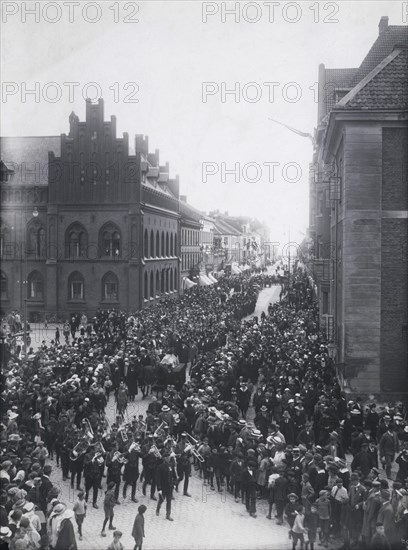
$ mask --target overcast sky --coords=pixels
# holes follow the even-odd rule
[[[311,160],[312,146],[309,140],[297,136],[267,120],[270,116],[312,134],[317,118],[316,89],[319,62],[329,67],[358,67],[377,36],[380,17],[387,14],[392,25],[404,24],[404,2],[381,1],[315,2],[241,2],[239,15],[227,15],[225,10],[234,8],[235,3],[187,1],[116,2],[107,0],[99,3],[100,11],[90,2],[64,2],[58,13],[53,2],[38,2],[37,15],[24,14],[21,2],[2,2],[2,112],[1,135],[56,135],[69,132],[68,117],[73,109],[83,121],[85,113],[84,93],[94,98],[99,91],[88,83],[97,82],[105,101],[105,119],[117,115],[118,136],[127,131],[132,142],[135,133],[148,134],[151,152],[159,148],[161,164],[169,160],[171,176],[179,173],[182,192],[191,204],[202,210],[220,209],[234,215],[250,215],[265,221],[270,226],[274,240],[284,239],[290,225],[291,240],[300,239],[308,224],[308,164]],[[41,96],[24,95],[24,86],[33,90],[36,82]],[[238,181],[224,171],[236,168],[236,162],[239,170]],[[221,92],[236,88],[240,97]],[[68,82],[77,82],[70,96]],[[208,93],[203,102],[203,86]],[[58,91],[62,97],[53,102]]]

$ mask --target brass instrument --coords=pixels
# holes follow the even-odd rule
[[[141,450],[140,444],[135,441],[133,442],[132,442],[128,450],[128,453],[130,453],[135,450],[135,451],[140,452]]]
[[[112,458],[112,462],[115,461],[119,462],[121,464],[125,464],[128,462],[124,455],[118,451],[115,451],[115,452]]]
[[[75,461],[81,456],[86,453],[86,452],[88,448],[92,442],[92,438],[88,435],[84,435],[81,439],[74,447],[71,451],[70,454],[70,459],[71,461]]]
[[[123,442],[128,442],[128,436],[127,431],[129,427],[129,425],[128,423],[121,425],[118,431],[120,434]]]
[[[95,437],[94,436],[94,433],[92,427],[88,418],[85,418],[82,420],[82,424],[86,426],[85,431],[86,435],[87,435],[91,438]]]
[[[204,457],[200,454],[197,448],[199,443],[196,439],[187,432],[185,432],[185,436],[188,441],[188,445],[186,445],[185,450],[185,452],[189,452],[189,451],[195,456],[198,461],[202,463],[205,462],[205,461]]]
[[[168,428],[168,426],[167,422],[163,421],[158,427],[155,431],[153,435],[155,438],[159,437],[160,433],[164,428]]]
[[[163,457],[162,456],[159,450],[156,445],[153,444],[150,449],[149,451],[153,452],[154,456],[159,459]]]
[[[104,429],[103,436],[106,437],[111,431],[111,425],[106,413],[103,413],[103,416],[101,416],[102,422],[104,425]]]
[[[101,455],[106,454],[106,451],[101,441],[97,441],[94,443],[95,447],[96,454],[100,454]]]

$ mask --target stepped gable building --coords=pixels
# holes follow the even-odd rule
[[[69,118],[69,133],[56,137],[1,138],[1,195],[2,201],[1,224],[1,291],[2,313],[14,309],[25,310],[30,321],[56,313],[61,317],[83,312],[91,316],[98,308],[136,310],[166,296],[178,294],[179,283],[179,181],[169,179],[169,165],[159,166],[159,151],[149,154],[147,137],[137,135],[135,139],[135,155],[129,154],[129,138],[126,132],[121,139],[116,136],[116,118],[104,121],[104,105],[102,98],[96,104],[86,101],[86,120],[82,123],[73,112]]]
[[[408,272],[407,249],[408,227],[408,26],[388,26],[388,17],[382,17],[379,26],[379,36],[358,68],[326,69],[323,64],[319,68],[319,94],[316,144],[310,175],[310,221],[311,255],[309,262],[316,284],[321,314],[338,368],[339,376],[345,387],[354,392],[393,394],[408,393]]]

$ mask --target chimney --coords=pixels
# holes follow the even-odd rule
[[[180,195],[180,200],[184,202],[185,203],[187,203],[187,196],[185,195]]]
[[[379,35],[381,34],[388,29],[389,16],[382,16],[379,23],[378,28],[379,26]]]

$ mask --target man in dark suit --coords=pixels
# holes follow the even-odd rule
[[[52,469],[50,465],[45,465],[43,470],[43,474],[41,478],[41,483],[39,488],[41,508],[45,515],[46,511],[47,513],[48,495],[49,491],[52,489],[53,485],[49,477],[51,473]]]
[[[394,426],[390,423],[388,426],[386,431],[381,438],[379,447],[381,460],[384,466],[388,480],[391,478],[391,465],[395,458],[395,454],[399,452],[399,443],[398,438],[394,430]]]
[[[174,485],[177,480],[174,467],[174,459],[168,455],[164,457],[163,462],[158,466],[156,474],[156,479],[159,498],[156,510],[156,515],[159,516],[162,503],[166,500],[166,520],[173,521],[171,514],[171,505]]]

